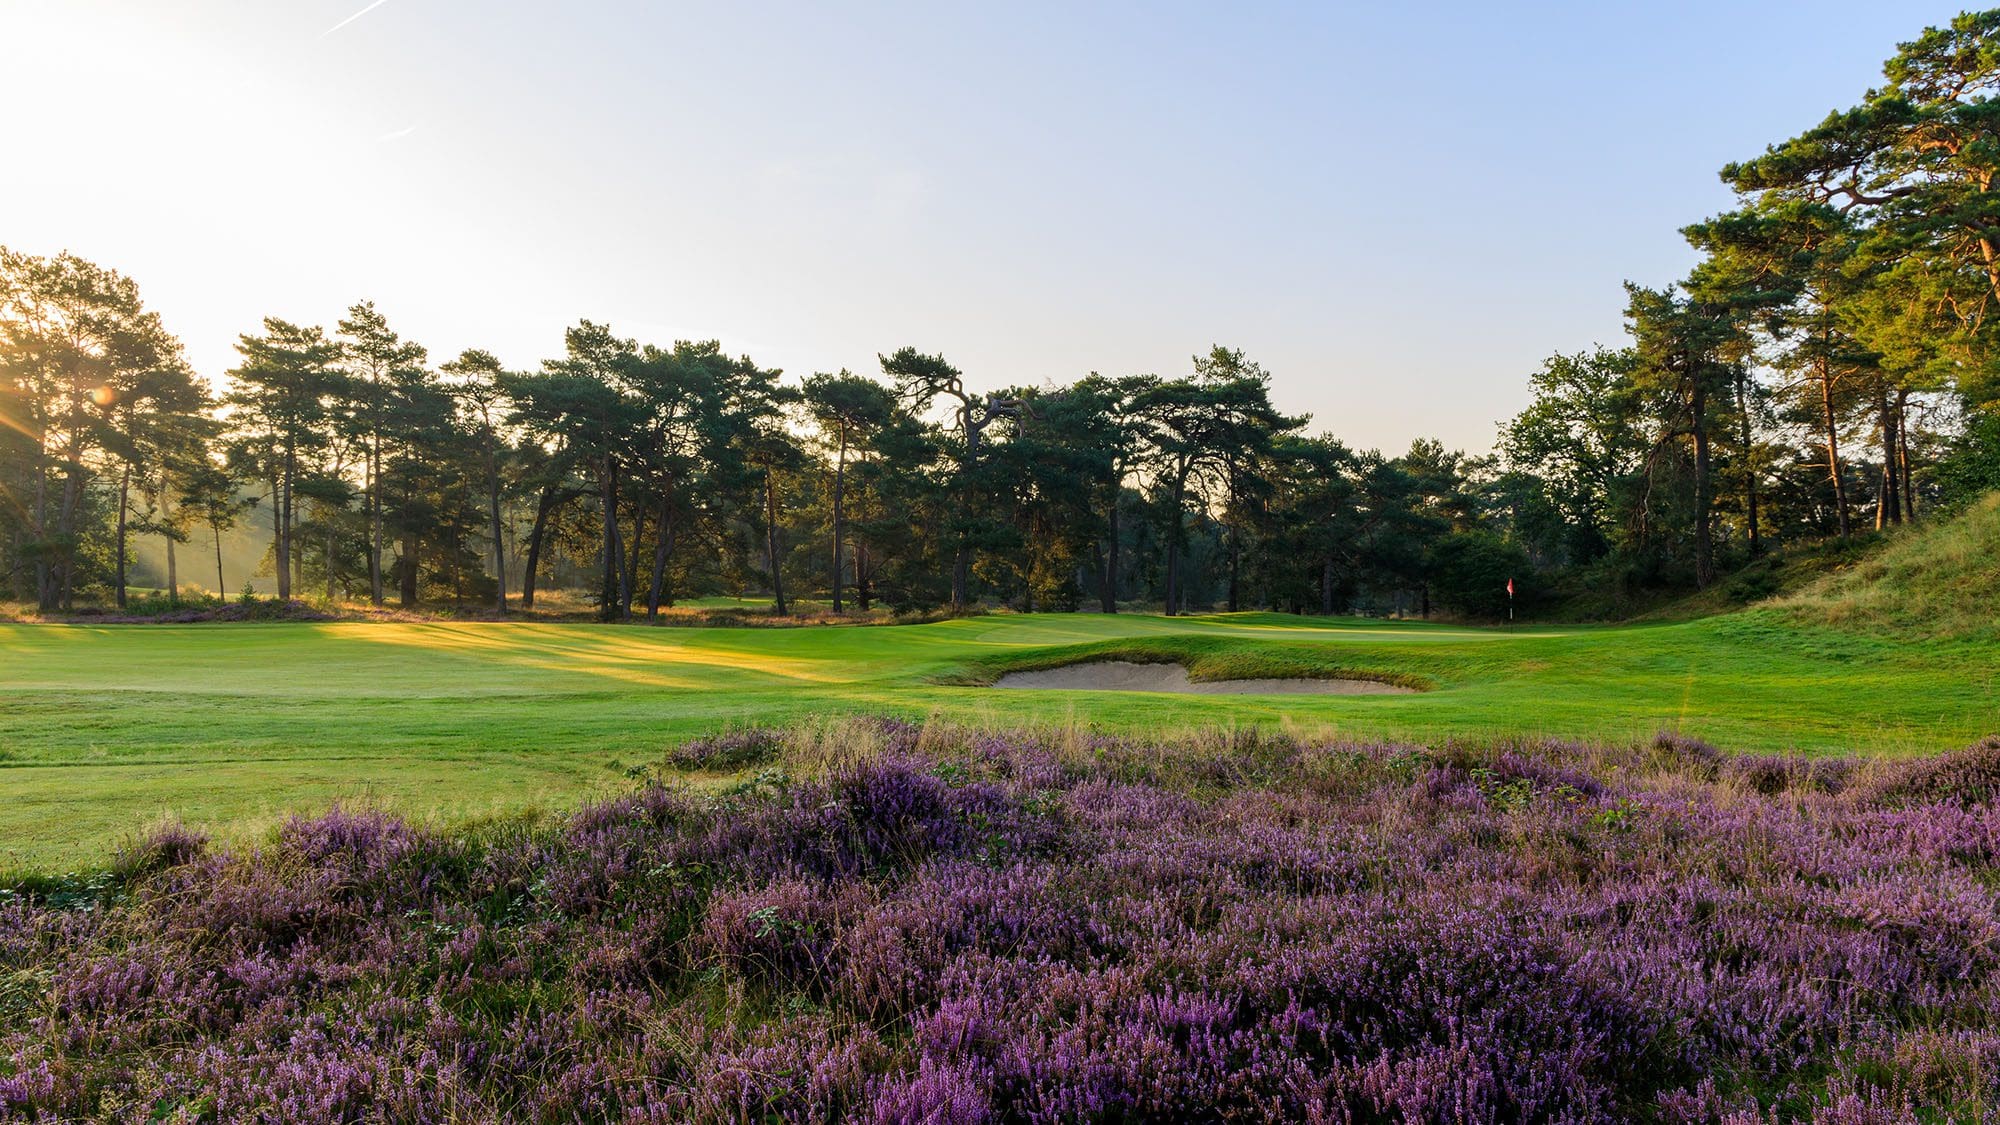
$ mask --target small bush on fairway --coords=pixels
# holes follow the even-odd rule
[[[258,850],[219,850],[178,826],[158,831],[103,878],[0,893],[0,1119],[221,1121],[973,1121],[1180,1120],[1691,1122],[1989,1120],[2000,1110],[2000,826],[1989,746],[1920,766],[1735,759],[1679,737],[1636,748],[1304,745],[1265,735],[1217,736],[1168,748],[1080,734],[1049,740],[871,723],[842,760],[830,728],[782,739],[757,731],[698,745],[719,762],[749,753],[778,767],[729,792],[646,788],[559,821],[439,834],[375,813],[293,820]],[[826,766],[818,780],[793,783],[805,754]]]

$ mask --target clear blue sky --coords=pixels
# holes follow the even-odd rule
[[[562,326],[586,315],[646,340],[716,337],[794,375],[843,367],[874,372],[876,354],[906,344],[946,353],[978,387],[1138,371],[1177,374],[1214,341],[1245,349],[1274,372],[1278,401],[1356,445],[1399,448],[1420,435],[1483,452],[1542,356],[1620,337],[1621,280],[1668,283],[1692,263],[1676,228],[1729,205],[1714,170],[1858,100],[1896,44],[1957,12],[1955,4],[1831,2],[1367,5],[461,2],[457,0],[0,0],[10,104],[7,174],[0,177],[0,242],[37,253],[69,248],[133,274],[208,375],[230,366],[234,339],[266,314],[328,324],[364,296],[440,358],[479,345],[524,368],[559,349]]]

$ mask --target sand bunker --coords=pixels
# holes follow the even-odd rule
[[[1005,674],[993,685],[1000,688],[1085,690],[1209,694],[1326,694],[1347,695],[1412,693],[1411,688],[1374,681],[1353,679],[1267,678],[1192,682],[1185,667],[1177,664],[1150,664],[1121,661],[1102,661]]]

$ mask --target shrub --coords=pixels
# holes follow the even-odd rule
[[[1624,749],[1558,744],[1300,747],[1265,738],[1167,748],[1102,739],[1066,756],[1029,737],[920,733],[885,723],[823,777],[708,793],[651,786],[554,821],[443,834],[350,808],[288,821],[264,848],[224,851],[171,824],[140,838],[112,872],[26,881],[0,892],[0,1120],[377,1120],[874,1121],[1199,1120],[1686,1122],[1985,1120],[2000,1112],[2000,741],[1848,780],[1853,763],[1731,756],[1674,735]],[[1192,753],[1201,768],[1159,768]]]

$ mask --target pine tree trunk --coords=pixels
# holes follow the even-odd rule
[[[1737,382],[1737,393],[1743,454],[1749,546],[1753,556],[1762,553],[1760,530],[1756,464],[1747,372],[1739,371]]]
[[[1693,434],[1695,462],[1696,578],[1697,588],[1705,588],[1714,580],[1714,568],[1710,479],[1711,473],[1711,459],[1706,421],[1707,392],[1697,375],[1691,401],[1691,427]]]
[[[327,520],[325,547],[326,590],[326,600],[329,607],[335,604],[337,598],[335,569],[336,549],[336,534],[331,512],[322,512]]]
[[[954,553],[951,600],[953,613],[962,613],[966,611],[969,601],[970,546],[964,541],[964,533],[960,532],[960,541]]]
[[[1908,389],[1899,389],[1896,405],[1896,417],[1898,438],[1899,462],[1904,513],[1906,519],[1912,523],[1916,518],[1911,458],[1909,454],[1907,404],[1909,393]]]
[[[1881,501],[1878,506],[1877,519],[1878,530],[1889,524],[1900,524],[1902,520],[1902,503],[1898,477],[1896,428],[1890,399],[1885,388],[1878,396],[1879,425],[1882,455],[1882,480]]]
[[[619,602],[618,587],[620,574],[617,541],[617,489],[614,466],[610,456],[601,459],[600,470],[601,540],[601,578],[599,596],[599,619],[606,622],[617,620]]]
[[[420,557],[420,541],[414,531],[407,531],[399,539],[399,555],[398,569],[399,585],[399,603],[402,608],[411,609],[416,607],[419,601]]]
[[[960,409],[962,426],[967,436],[967,453],[959,471],[959,526],[952,570],[951,607],[955,614],[966,612],[969,606],[969,579],[971,552],[968,540],[971,511],[970,487],[979,452],[981,424],[975,423],[969,403]]]
[[[371,604],[379,608],[386,602],[382,561],[383,529],[382,516],[379,432],[371,432],[367,461],[367,474],[366,489],[369,530],[368,560]],[[378,389],[371,394],[379,395]]]
[[[217,591],[218,599],[226,601],[228,596],[225,578],[223,553],[221,539],[221,528],[219,524],[211,524],[214,537],[217,571]]]
[[[1118,505],[1118,498],[1115,489],[1107,517],[1107,547],[1100,593],[1102,612],[1115,615],[1119,610],[1117,601],[1120,548],[1120,531]]]
[[[837,616],[843,613],[842,588],[844,562],[842,549],[844,529],[844,479],[847,438],[845,426],[840,429],[839,443],[834,480],[832,526],[831,596],[832,612]]]
[[[524,562],[524,578],[522,590],[522,603],[524,610],[532,610],[535,598],[538,566],[548,518],[558,486],[550,485],[541,492]]]
[[[127,604],[127,572],[126,567],[129,490],[131,469],[128,463],[124,467],[119,486],[119,498],[115,537],[116,564],[115,569],[115,603],[121,611]]]
[[[77,541],[76,518],[83,494],[84,472],[80,462],[71,461],[66,464],[63,490],[59,502],[57,515],[59,540],[62,545],[59,600],[61,608],[66,612],[73,610],[74,581],[77,568]]]
[[[768,467],[765,472],[765,485],[767,516],[767,558],[770,571],[774,603],[774,613],[778,616],[786,616],[787,605],[783,588],[779,548],[778,509],[774,476]]]
[[[488,470],[490,535],[492,540],[494,572],[496,583],[496,612],[503,617],[507,612],[507,586],[503,535],[500,480],[496,460],[489,445],[487,465]]]
[[[1236,530],[1232,527],[1229,531],[1229,575],[1227,599],[1227,611],[1231,613],[1238,612],[1239,606],[1240,570],[1240,549]]]
[[[33,518],[31,532],[36,542],[35,561],[34,566],[38,609],[44,613],[56,609],[53,568],[49,564],[47,525],[47,454],[38,448],[36,470],[34,476]]]
[[[1166,589],[1166,616],[1178,616],[1181,599],[1180,544],[1184,518],[1185,474],[1176,477],[1167,532]]]
[[[174,534],[171,529],[173,525],[171,481],[163,470],[161,485],[161,505],[163,526],[169,529],[165,536],[168,602],[170,606],[178,606],[178,585]]]
[[[287,489],[288,522],[287,537],[288,550],[292,563],[292,575],[291,587],[294,597],[303,598],[305,579],[303,565],[305,554],[298,532],[300,511],[296,499],[296,476]]]
[[[657,620],[664,593],[667,568],[674,545],[673,497],[670,491],[663,491],[659,523],[660,529],[657,540],[648,598],[648,620]]]
[[[1838,423],[1833,398],[1833,384],[1828,362],[1822,357],[1819,362],[1823,420],[1826,428],[1826,446],[1829,469],[1834,486],[1839,534],[1844,538],[1850,534],[1849,512],[1839,447]]]
[[[644,526],[647,508],[642,490],[635,501],[634,534],[626,559],[621,581],[621,598],[622,616],[629,619],[636,596],[636,584],[639,560],[643,545]]]
[[[279,600],[284,603],[290,600],[292,590],[291,581],[290,526],[291,490],[294,456],[289,446],[286,451],[280,482],[280,494],[273,514],[276,527],[275,566]]]

